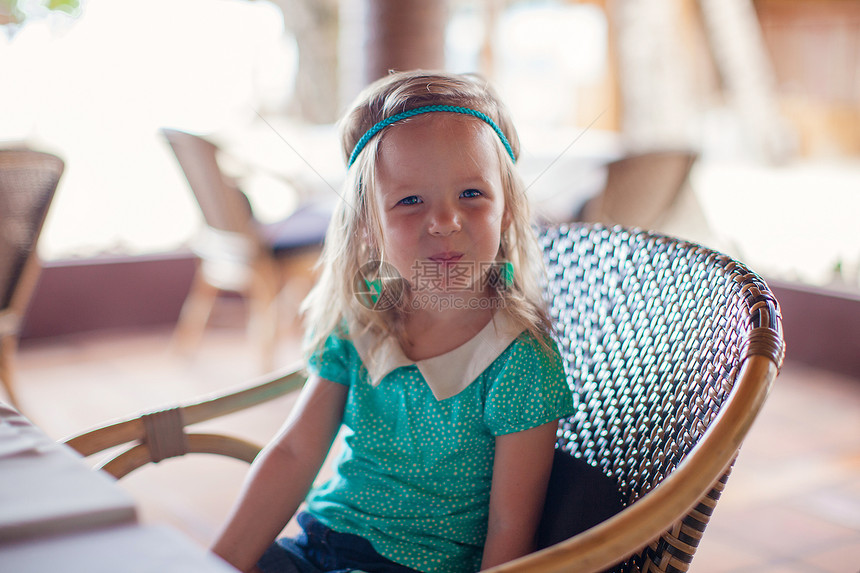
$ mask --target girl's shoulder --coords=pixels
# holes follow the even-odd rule
[[[542,375],[554,375],[563,371],[563,360],[559,348],[551,334],[533,324],[524,325],[518,320],[506,313],[500,317],[506,328],[517,333],[506,349],[499,356],[496,362],[500,370],[513,368],[518,371],[529,370]]]
[[[555,341],[549,334],[541,333],[537,334],[529,331],[524,331],[510,344],[508,356],[510,360],[528,364],[544,369],[548,366],[561,366],[564,362],[558,346]]]
[[[328,380],[348,385],[354,376],[354,372],[360,367],[360,359],[350,336],[348,326],[340,325],[323,338],[317,346],[309,352],[307,359],[307,367],[308,371]]]

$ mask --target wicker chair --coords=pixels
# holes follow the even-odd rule
[[[579,571],[660,572],[687,571],[744,438],[762,406],[785,354],[778,303],[762,280],[742,264],[707,248],[656,234],[582,224],[548,230],[541,238],[548,270],[546,291],[575,397],[576,413],[560,423],[557,448],[598,468],[616,482],[627,505],[620,513],[580,534],[534,554],[491,570],[495,573],[512,571],[545,572]]]
[[[149,463],[156,463],[164,459],[199,453],[222,455],[251,463],[262,447],[246,440],[225,434],[187,432],[185,427],[249,408],[285,395],[301,388],[307,378],[301,369],[287,369],[267,376],[240,388],[217,395],[205,397],[191,404],[158,410],[107,424],[65,440],[66,444],[85,457],[121,446],[96,466],[118,479]]]
[[[686,571],[728,476],[739,447],[763,403],[784,357],[778,305],[762,280],[742,264],[706,248],[659,235],[583,224],[547,230],[541,237],[548,269],[546,292],[576,403],[576,413],[559,424],[557,449],[597,469],[624,498],[621,512],[581,533],[521,559],[492,569],[493,573],[520,572]],[[144,463],[188,451],[215,451],[250,461],[259,448],[216,437],[217,447],[204,445],[209,438],[182,438],[182,426],[251,405],[301,386],[301,372],[275,376],[261,386],[166,414],[132,419],[73,438],[67,443],[85,455],[132,440],[134,449],[104,467],[118,477]],[[556,511],[580,511],[563,500],[549,499]],[[157,426],[165,427],[170,438],[157,437]],[[181,444],[166,449],[157,442]]]
[[[576,217],[577,221],[651,229],[657,228],[679,200],[689,174],[698,156],[693,151],[677,150],[668,150],[632,154],[611,162],[607,166],[607,179],[604,189],[596,196],[586,202]]]
[[[18,406],[14,385],[14,372],[13,363],[24,316],[36,285],[41,268],[36,249],[44,221],[64,169],[64,163],[60,158],[50,154],[26,149],[2,149],[0,153],[0,379],[12,404]]]
[[[237,292],[246,296],[250,303],[249,324],[252,335],[261,352],[261,365],[264,372],[272,369],[279,318],[279,296],[294,278],[306,276],[316,260],[325,235],[331,213],[327,206],[305,203],[283,221],[263,225],[255,218],[248,197],[221,170],[218,163],[218,148],[207,139],[178,130],[163,129],[162,133],[170,145],[200,207],[206,224],[192,246],[199,263],[194,281],[182,309],[176,330],[176,338],[180,347],[188,349],[201,337],[219,291]]]

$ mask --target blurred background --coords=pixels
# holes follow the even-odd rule
[[[707,244],[739,258],[772,281],[835,291],[852,299],[860,288],[860,207],[860,5],[852,0],[649,1],[415,1],[401,7],[385,1],[337,1],[155,0],[145,5],[129,0],[6,0],[0,5],[2,78],[0,140],[7,145],[23,144],[61,155],[67,166],[42,233],[39,250],[48,267],[45,282],[69,262],[146,259],[183,252],[203,221],[183,173],[158,129],[168,127],[203,135],[220,146],[223,170],[239,180],[260,221],[276,221],[292,212],[301,194],[333,195],[344,172],[333,124],[360,88],[389,69],[419,67],[478,72],[492,80],[510,106],[523,138],[522,168],[538,215],[552,221],[573,219],[606,182],[605,164],[626,155],[672,150],[696,156],[683,192],[658,204],[661,211],[634,223]],[[24,338],[90,328],[65,317],[37,292]],[[172,298],[152,321],[169,321],[178,307]]]
[[[791,395],[771,437],[780,433],[812,394],[823,393],[828,401],[817,410],[823,423],[839,404],[857,405],[860,351],[860,0],[255,0],[0,0],[0,148],[25,146],[60,155],[66,167],[44,224],[38,248],[44,266],[22,324],[17,387],[21,401],[55,437],[171,397],[185,397],[260,373],[254,352],[244,348],[246,309],[236,296],[217,306],[193,362],[174,363],[165,352],[193,281],[198,257],[195,241],[207,222],[162,128],[198,135],[217,145],[219,169],[244,191],[260,224],[276,224],[308,201],[334,201],[344,170],[335,122],[361,88],[391,69],[433,68],[479,73],[491,80],[511,109],[524,146],[520,165],[539,225],[586,219],[641,226],[702,243],[742,260],[769,282],[783,307]],[[835,567],[773,569],[789,571],[857,571],[860,500],[855,478],[835,503],[847,508],[853,539]],[[847,441],[829,473],[857,467],[860,415],[840,414],[830,437]],[[670,184],[632,195],[625,177],[642,185],[665,153],[685,158]],[[275,366],[297,359],[295,330],[281,339]],[[55,402],[70,378],[88,387],[75,401]],[[632,167],[629,160],[643,157],[649,167]],[[769,488],[750,477],[757,495]]]
[[[297,170],[303,178],[317,178],[311,167],[336,181],[343,167],[329,129],[358,90],[387,68],[417,66],[479,72],[494,82],[511,109],[524,138],[524,154],[540,177],[529,190],[540,200],[579,184],[564,177],[564,157],[608,156],[613,152],[689,148],[699,153],[693,188],[714,239],[768,276],[822,286],[842,282],[857,287],[860,227],[854,224],[860,139],[860,33],[857,1],[765,0],[729,3],[669,0],[633,2],[519,1],[476,1],[418,2],[383,16],[392,20],[373,23],[386,2],[195,0],[136,2],[130,0],[4,1],[15,9],[0,32],[2,142],[23,142],[62,155],[68,164],[39,246],[46,261],[114,255],[137,255],[168,252],[185,246],[201,215],[158,128],[173,127],[211,136],[246,153],[239,175],[259,179],[244,187],[262,218],[275,219],[292,209],[290,195],[250,162],[262,163],[276,173]],[[743,208],[748,189],[764,198],[772,209],[766,218]],[[397,18],[413,18],[421,34],[397,38]],[[604,141],[574,141],[583,131]],[[288,126],[274,131],[264,123]],[[69,8],[48,10],[46,4]]]

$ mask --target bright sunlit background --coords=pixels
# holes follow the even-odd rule
[[[294,38],[284,30],[284,15],[269,1],[220,0],[85,0],[77,17],[49,13],[1,34],[0,145],[25,144],[61,155],[67,167],[42,235],[40,251],[44,259],[54,260],[114,254],[133,255],[170,251],[185,245],[201,223],[200,213],[173,155],[157,131],[164,126],[205,134],[236,133],[253,124],[258,137],[241,149],[245,161],[273,166],[291,160],[325,188],[333,185],[341,166],[331,125],[312,132],[327,145],[311,144],[296,133],[286,134],[261,123],[260,116],[284,115],[295,81],[299,51]],[[719,248],[741,258],[765,275],[825,285],[838,280],[860,282],[860,198],[860,158],[852,156],[766,168],[749,158],[740,135],[740,121],[725,102],[718,102],[695,118],[696,145],[704,153],[692,176],[694,190]],[[581,105],[582,88],[599,83],[607,68],[608,29],[604,13],[593,4],[552,1],[507,3],[490,30],[480,2],[452,2],[446,42],[446,66],[455,72],[482,69],[481,54],[489,34],[494,47],[493,80],[512,110],[524,143],[524,168],[532,196],[540,198],[574,182],[597,188],[602,182],[587,173],[567,170],[563,161],[555,162],[583,131],[590,140],[577,141],[574,152],[610,156],[617,142],[599,129],[583,130],[601,112],[600,104]],[[261,219],[273,220],[289,211],[295,199],[282,182],[245,186]],[[772,209],[766,214],[747,208],[752,188],[758,203]],[[822,69],[822,82],[837,76]]]
[[[500,15],[495,34],[494,84],[505,97],[506,104],[515,112],[518,124],[539,127],[563,124],[576,125],[577,120],[575,116],[577,87],[597,81],[606,69],[607,23],[601,8],[587,4],[562,4],[551,2],[513,4]],[[487,33],[483,15],[475,4],[465,4],[462,9],[454,13],[448,28],[446,45],[447,65],[451,71],[470,72],[481,69],[480,50]]]
[[[66,170],[43,232],[40,249],[46,259],[90,256],[107,253],[138,254],[175,249],[189,238],[201,216],[171,153],[157,131],[167,126],[205,134],[248,122],[289,95],[296,67],[296,46],[284,32],[281,12],[270,3],[223,0],[149,0],[144,7],[136,0],[86,0],[82,14],[74,20],[58,15],[28,22],[11,38],[0,33],[0,59],[3,63],[0,139],[9,142],[21,141],[64,157]]]

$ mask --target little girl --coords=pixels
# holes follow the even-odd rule
[[[572,398],[540,293],[541,257],[530,223],[524,188],[514,168],[520,144],[507,111],[485,82],[476,77],[441,73],[394,73],[365,89],[341,124],[343,150],[349,168],[343,197],[327,234],[320,280],[304,303],[308,325],[308,381],[286,425],[254,462],[239,500],[212,550],[241,571],[285,572],[360,571],[375,572],[474,572],[532,552],[551,467],[558,418],[572,414]],[[339,431],[344,443],[331,480],[311,487]],[[306,508],[296,517],[303,532],[295,539],[275,539],[303,502]]]

